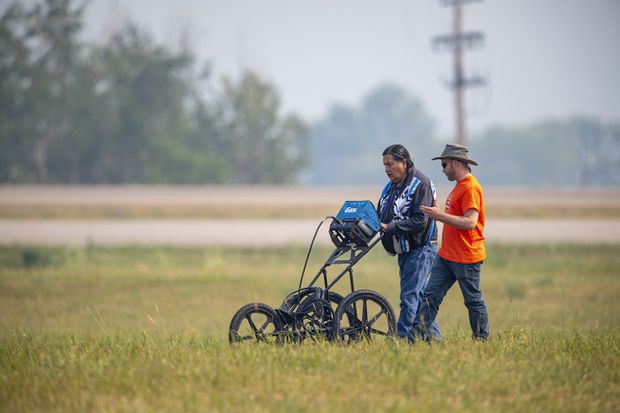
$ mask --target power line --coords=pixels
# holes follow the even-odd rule
[[[480,0],[442,0],[442,5],[453,7],[453,32],[449,34],[438,35],[433,38],[432,42],[434,49],[450,49],[453,53],[453,79],[449,86],[454,92],[455,118],[456,140],[458,144],[465,145],[466,139],[466,133],[464,99],[464,89],[468,87],[486,86],[486,80],[479,76],[474,76],[467,78],[464,73],[464,58],[463,53],[465,49],[481,48],[484,44],[485,38],[484,32],[476,31],[463,32],[462,6],[465,4],[482,1]]]

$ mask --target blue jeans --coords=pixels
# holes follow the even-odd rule
[[[432,270],[431,276],[422,299],[421,305],[414,324],[414,334],[425,339],[429,339],[441,302],[454,283],[458,282],[464,299],[464,303],[468,310],[470,325],[474,339],[485,339],[489,336],[488,316],[487,309],[480,288],[480,271],[482,262],[463,264],[454,262],[438,257]]]
[[[411,339],[412,335],[414,321],[418,312],[425,287],[428,281],[430,272],[437,255],[437,245],[433,244],[417,248],[398,256],[398,262],[400,270],[400,313],[397,325],[397,336]],[[435,335],[438,339],[442,337],[436,322],[435,321],[431,326],[431,334]]]

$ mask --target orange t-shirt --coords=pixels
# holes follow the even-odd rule
[[[483,191],[481,186],[477,180],[473,175],[469,175],[468,177],[458,182],[447,198],[445,212],[452,215],[463,216],[466,211],[473,208],[477,210],[479,214],[476,226],[471,230],[461,230],[446,224],[443,225],[442,242],[438,255],[447,260],[460,263],[473,263],[481,261],[486,258],[483,233],[485,220]]]

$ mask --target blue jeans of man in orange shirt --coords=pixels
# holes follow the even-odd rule
[[[399,255],[398,260],[400,271],[400,313],[397,325],[397,336],[404,338],[411,338],[413,331],[413,325],[420,306],[422,297],[434,262],[437,256],[437,244],[429,244]],[[430,327],[430,333],[440,340],[441,334],[438,326],[435,321]]]
[[[464,303],[468,310],[473,339],[487,340],[489,333],[489,324],[487,310],[480,287],[480,273],[482,262],[466,264],[450,261],[438,256],[433,267],[431,277],[426,288],[414,325],[414,336],[428,340],[433,333],[433,325],[443,299],[454,283],[458,282],[464,299]]]

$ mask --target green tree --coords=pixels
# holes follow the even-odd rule
[[[187,113],[184,104],[192,84],[184,74],[192,61],[188,55],[176,54],[156,45],[147,34],[140,31],[137,27],[130,25],[113,35],[109,42],[93,51],[92,63],[97,75],[96,89],[98,116],[94,121],[98,138],[92,142],[95,146],[85,151],[96,155],[89,179],[98,182],[148,182],[165,180],[164,163],[170,173],[170,158],[178,157],[178,153],[171,150],[176,145],[182,146],[182,140],[188,129]]]
[[[26,99],[31,82],[30,75],[30,52],[26,44],[22,27],[25,20],[25,12],[19,4],[13,2],[0,18],[0,162],[0,181],[6,182],[8,181],[19,182],[28,180],[28,171],[33,163],[32,157],[24,143],[29,126],[23,114],[27,105]]]
[[[370,92],[363,100],[359,108],[353,108],[342,105],[333,106],[326,117],[313,125],[311,137],[312,147],[312,164],[309,173],[309,182],[321,184],[356,184],[379,183],[385,181],[381,166],[381,152],[389,145],[395,143],[404,144],[410,151],[415,160],[417,154],[428,153],[432,143],[433,123],[419,99],[394,85],[384,85]]]
[[[307,163],[306,127],[295,115],[281,116],[276,88],[253,73],[245,73],[238,83],[225,80],[220,91],[206,97],[198,92],[209,77],[196,74],[193,55],[186,51],[177,52],[158,44],[146,33],[130,23],[99,46],[80,42],[83,9],[70,0],[41,0],[26,7],[14,1],[0,18],[0,146],[0,182],[79,183],[276,183],[293,182]]]
[[[64,145],[64,141],[70,133],[74,113],[72,105],[71,94],[80,88],[78,73],[81,66],[78,36],[81,26],[82,9],[72,7],[69,0],[45,0],[28,10],[15,1],[10,5],[0,20],[0,53],[3,57],[0,62],[0,69],[2,73],[0,90],[1,98],[0,122],[5,125],[0,138],[9,148],[11,158],[3,161],[2,173],[5,177],[19,181],[49,182],[54,180],[50,175],[50,153]]]
[[[279,113],[280,107],[279,97],[274,87],[269,83],[261,79],[255,73],[247,71],[237,83],[226,77],[223,82],[223,92],[217,101],[218,137],[214,143],[217,153],[230,161],[232,168],[232,183],[280,183],[293,182],[308,162],[306,129],[303,122],[294,115],[288,115],[282,118]]]
[[[540,122],[520,128],[491,128],[480,136],[472,140],[471,149],[481,167],[476,170],[476,175],[486,184],[547,186],[552,185],[620,185],[620,124],[606,124],[597,120],[578,117],[562,121],[550,120]]]
[[[198,81],[192,73],[192,56],[188,53],[175,53],[155,44],[148,35],[132,25],[126,26],[102,46],[81,45],[78,40],[83,10],[74,8],[69,0],[49,0],[35,4],[29,10],[15,1],[0,18],[0,121],[0,141],[4,149],[0,157],[0,180],[5,182],[112,183],[135,182],[176,182],[190,183],[223,182],[227,179],[227,163],[206,151],[197,151],[191,146],[190,137],[194,123],[192,108],[200,105],[200,98],[194,91]]]

